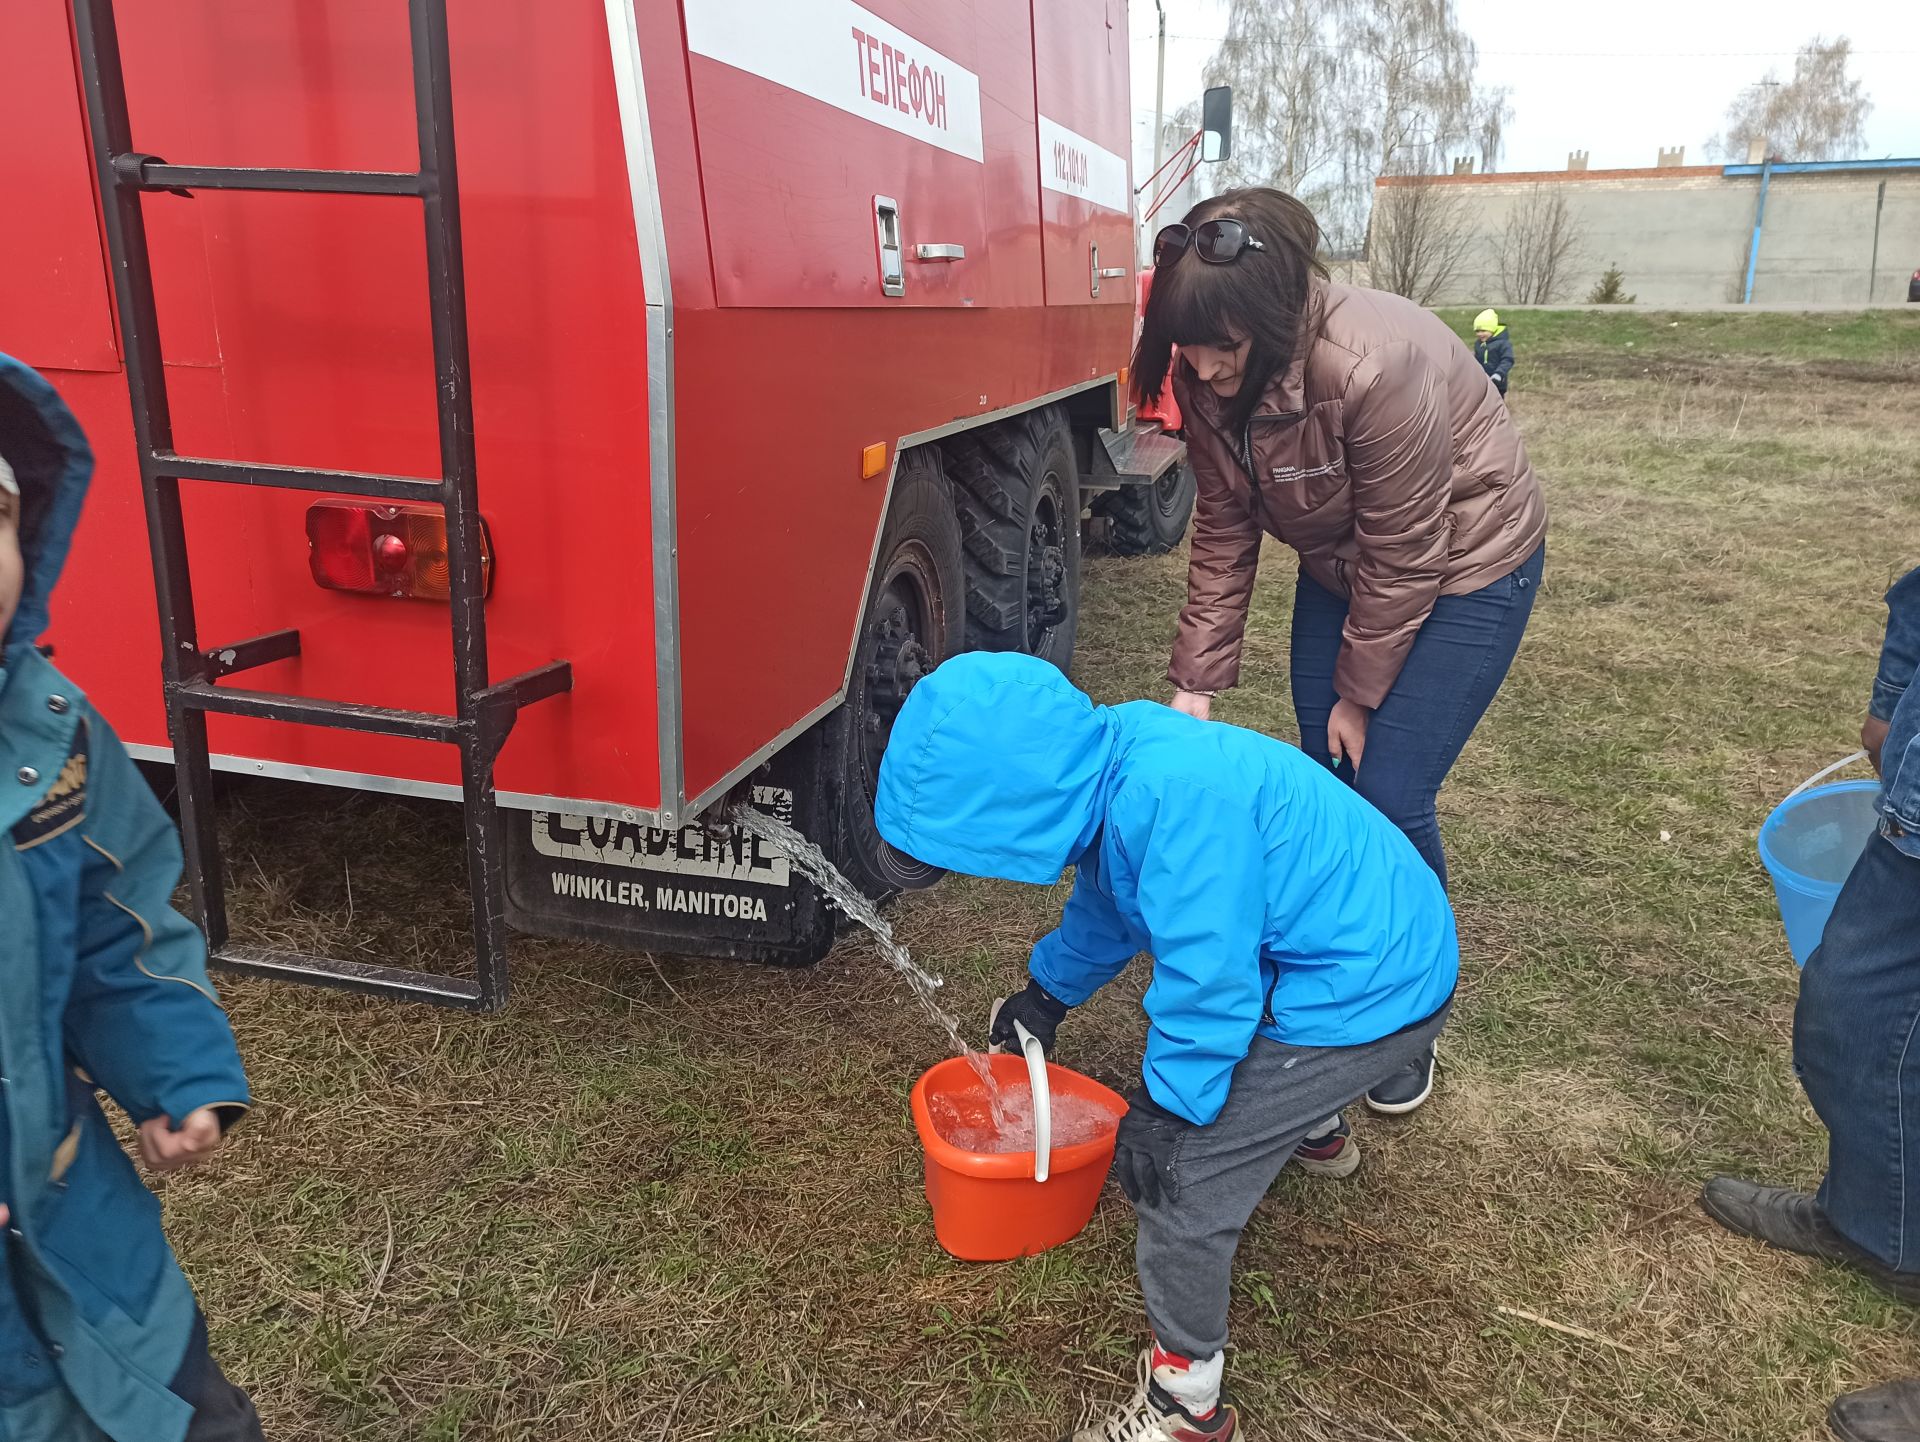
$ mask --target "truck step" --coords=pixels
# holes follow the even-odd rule
[[[1156,424],[1139,424],[1117,431],[1102,427],[1098,433],[1100,444],[1092,453],[1092,474],[1083,478],[1082,491],[1094,492],[1113,490],[1130,485],[1150,485],[1158,482],[1165,473],[1186,458],[1185,442],[1167,434]]]

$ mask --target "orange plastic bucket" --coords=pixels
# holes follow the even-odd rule
[[[1118,1123],[1128,1106],[1119,1094],[1082,1074],[1048,1063],[1047,1084],[1054,1099],[1075,1098],[1109,1112],[1112,1122],[1091,1139],[1052,1148],[1049,1179],[1035,1182],[1036,1155],[1032,1150],[987,1154],[957,1147],[937,1131],[930,1107],[933,1097],[945,1098],[982,1127],[990,1127],[981,1081],[964,1058],[953,1058],[928,1069],[911,1091],[911,1110],[925,1153],[925,1186],[940,1246],[958,1259],[977,1261],[998,1261],[1033,1255],[1075,1237],[1090,1220],[1112,1161]],[[1027,1066],[1021,1057],[997,1053],[988,1058],[996,1082],[1010,1094],[1028,1092]]]

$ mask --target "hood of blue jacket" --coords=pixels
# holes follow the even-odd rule
[[[18,646],[32,645],[49,624],[51,594],[65,561],[93,468],[93,455],[76,419],[51,385],[26,364],[0,352],[0,453],[12,467],[27,504],[22,541],[25,580],[17,609],[4,637],[0,637],[0,665]]]
[[[890,844],[922,862],[960,872],[1036,884],[1053,883],[1093,842],[1106,809],[1108,778],[1118,744],[1114,720],[1049,663],[1022,654],[967,653],[949,660],[914,688],[895,723],[881,769],[875,812],[879,831]]]

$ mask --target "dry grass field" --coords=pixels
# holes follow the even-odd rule
[[[1840,1271],[1748,1246],[1713,1229],[1692,1204],[1702,1179],[1722,1169],[1811,1184],[1823,1142],[1787,1063],[1795,976],[1751,838],[1775,799],[1855,744],[1892,577],[1920,557],[1920,316],[1691,315],[1518,313],[1514,404],[1554,510],[1546,581],[1517,669],[1442,797],[1467,966],[1435,1100],[1400,1122],[1355,1115],[1366,1161],[1349,1182],[1284,1175],[1250,1228],[1239,1262],[1230,1371],[1259,1439],[1692,1442],[1813,1438],[1834,1391],[1920,1366],[1913,1317]],[[253,1390],[276,1440],[972,1439],[1057,1436],[1085,1401],[1119,1391],[1142,1339],[1129,1213],[1115,1189],[1077,1242],[1020,1265],[961,1266],[934,1247],[905,1093],[942,1047],[870,947],[851,937],[820,967],[800,974],[530,940],[519,947],[513,1006],[489,1019],[227,979],[225,987],[261,1104],[215,1169],[164,1186],[168,1218],[229,1370]],[[445,966],[464,947],[458,816],[438,806],[253,783],[228,794],[236,914],[258,933]],[[899,932],[977,1025],[1055,916],[1065,892],[958,879],[896,906]],[[1088,560],[1078,678],[1104,700],[1156,695],[1185,571],[1176,557]],[[1223,702],[1225,719],[1293,737],[1285,664],[1292,557],[1274,547],[1256,606],[1244,688]],[[1063,1061],[1125,1086],[1138,1058],[1142,975],[1130,975],[1062,1028]]]

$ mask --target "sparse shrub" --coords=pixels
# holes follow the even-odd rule
[[[1634,304],[1637,296],[1624,293],[1624,275],[1618,264],[1610,264],[1600,280],[1587,296],[1587,303],[1593,305]]]

